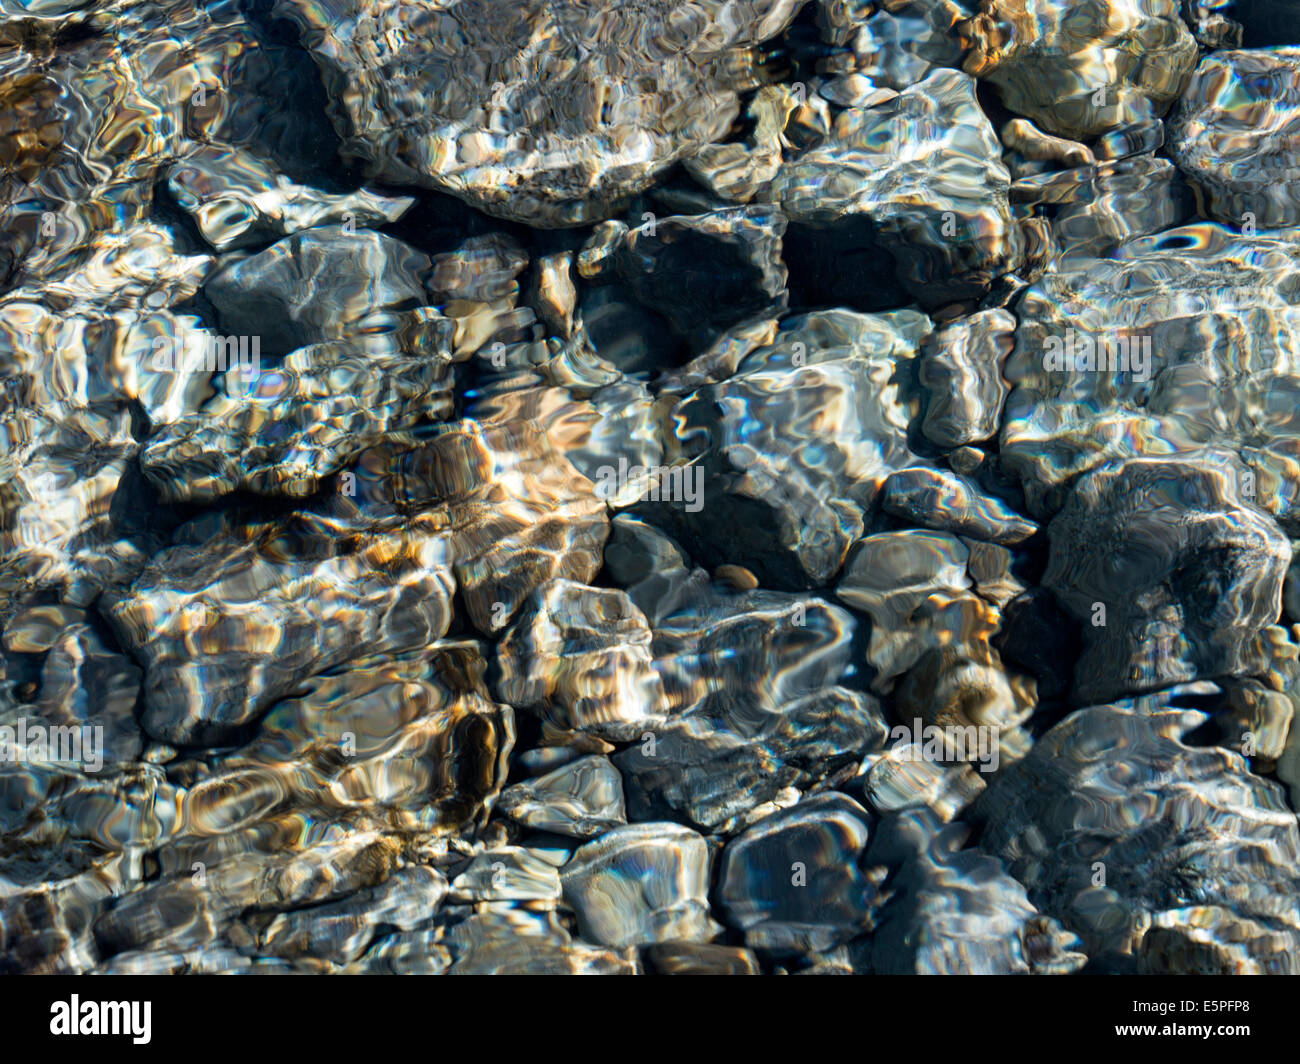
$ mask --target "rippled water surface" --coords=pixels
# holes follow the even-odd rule
[[[311,0],[0,0],[0,971],[26,973],[1300,973],[1300,566],[1300,48],[1300,5],[1285,0]]]

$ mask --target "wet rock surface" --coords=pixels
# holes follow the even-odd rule
[[[215,306],[222,328],[236,335],[258,335],[270,354],[283,354],[303,346],[341,337],[358,328],[373,314],[423,301],[422,275],[431,268],[427,255],[373,231],[347,232],[341,227],[326,226],[294,235],[260,253],[229,265],[208,278],[203,291]]]
[[[953,449],[991,438],[997,432],[1003,406],[1009,389],[1002,376],[1002,365],[1014,342],[1016,319],[1006,311],[993,310],[979,312],[957,322],[936,328],[926,340],[919,377],[928,394],[928,403],[922,429],[927,439],[940,448]]]
[[[1300,580],[1300,219],[1296,205],[1298,21],[1293,1],[611,0],[282,0],[242,4],[0,4],[0,972],[124,974],[1219,974],[1296,972],[1300,946]]]
[[[623,775],[632,816],[641,818],[655,812],[683,819],[709,830],[735,824],[822,783],[883,742],[885,726],[876,698],[844,685],[852,682],[855,621],[847,612],[817,599],[763,592],[728,595],[698,591],[697,604],[667,616],[657,627],[652,649],[671,713],[663,723],[642,732],[637,742],[614,756]]]
[[[579,261],[579,272],[589,280],[620,280],[639,302],[659,313],[683,337],[712,338],[727,325],[761,313],[785,309],[787,270],[780,256],[787,221],[777,209],[754,206],[695,215],[659,218],[647,211],[648,221],[633,230],[617,232],[621,239],[613,249],[600,244],[584,252]]]
[[[146,568],[135,585],[108,607],[107,614],[120,639],[142,657],[147,665],[143,727],[158,739],[170,742],[211,741],[244,724],[303,679],[353,657],[415,648],[444,635],[450,622],[453,579],[446,565],[446,545],[439,537],[404,531],[383,532],[352,552],[340,553],[330,528],[305,517],[301,524],[236,528],[168,549]],[[329,584],[338,588],[333,597],[325,592]],[[304,584],[313,588],[311,595],[301,594]]]

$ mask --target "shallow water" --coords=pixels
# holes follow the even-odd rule
[[[113,0],[102,4],[0,1],[0,971],[28,973],[1300,973],[1300,567],[1292,559],[1300,524],[1300,8],[1165,0],[880,0]]]

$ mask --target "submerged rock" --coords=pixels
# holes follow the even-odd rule
[[[87,606],[106,586],[129,581],[163,544],[171,519],[157,507],[156,495],[135,466],[139,413],[162,422],[194,412],[208,392],[203,377],[154,360],[158,349],[187,334],[209,338],[192,317],[149,306],[113,268],[105,268],[97,283],[115,291],[121,305],[100,305],[100,293],[74,276],[68,284],[85,300],[70,305],[61,297],[21,290],[0,301],[0,343],[4,378],[0,396],[0,417],[5,427],[5,444],[0,459],[0,600],[25,601],[33,591],[54,591],[66,601]],[[206,259],[168,260],[176,248],[157,229],[138,230],[111,252],[139,273],[170,260],[184,291],[193,292],[191,270],[204,267]]]
[[[839,75],[818,89],[823,96],[842,106],[871,106],[866,101],[881,90],[902,90],[923,80],[937,67],[960,67],[963,47],[952,27],[966,14],[953,0],[902,0],[879,6],[868,13],[866,4],[821,0],[819,14],[824,37],[830,44],[847,46],[848,53],[823,61],[824,72]]]
[[[465,942],[453,942],[454,963],[448,971],[449,975],[638,975],[642,970],[635,948],[607,949],[572,940],[568,935],[548,937],[528,933],[531,929],[502,921],[490,924],[492,913],[469,933],[465,933]]]
[[[947,765],[926,756],[924,745],[919,741],[912,743],[899,743],[880,754],[868,758],[863,764],[865,778],[862,784],[866,799],[877,812],[886,813],[913,808],[928,807],[944,822],[949,821],[966,807],[986,786],[985,778],[969,764]]]
[[[485,822],[508,777],[515,738],[514,710],[490,699],[484,678],[487,667],[482,645],[469,641],[444,640],[415,651],[356,660],[301,683],[295,697],[280,700],[260,724],[258,737],[225,763],[230,767],[251,766],[276,772],[292,803],[333,813],[375,814],[394,824],[429,832],[466,831]]]
[[[381,885],[363,890],[342,901],[277,915],[263,928],[255,918],[242,923],[233,937],[247,949],[260,955],[291,959],[308,956],[346,964],[358,958],[369,946],[379,928],[389,926],[407,932],[431,921],[447,891],[446,879],[433,868],[414,867],[397,871]]]
[[[622,586],[653,627],[671,614],[706,593],[707,575],[701,570],[688,569],[690,562],[678,544],[651,524],[627,514],[618,514],[611,522],[611,534],[604,553],[605,571],[615,583]]]
[[[746,116],[754,126],[749,142],[744,144],[736,142],[705,145],[683,162],[684,168],[713,194],[727,201],[748,202],[776,175],[783,161],[783,148],[787,142],[784,133],[793,115],[800,107],[796,92],[786,85],[763,85],[754,95],[747,108]]]
[[[334,195],[295,183],[251,152],[231,153],[203,144],[170,169],[167,186],[180,207],[192,216],[207,242],[218,251],[251,246],[273,238],[299,232],[324,223],[340,223],[346,226],[376,227],[396,220],[416,202],[410,197],[385,197],[362,189],[354,193]]]
[[[1102,0],[1082,7],[1067,0],[981,0],[978,15],[957,24],[957,31],[969,45],[962,69],[997,86],[1007,108],[1036,122],[1046,130],[1075,139],[1088,138],[1147,117],[1159,117],[1181,93],[1197,59],[1197,46],[1180,15],[1178,0]]]
[[[70,608],[36,607],[17,615],[5,629],[5,648],[45,655],[39,669],[39,687],[31,703],[12,707],[0,704],[0,726],[78,729],[64,734],[77,738],[71,752],[86,771],[98,774],[102,769],[123,769],[140,759],[144,743],[134,712],[141,686],[142,672],[128,657],[109,648],[83,611]],[[58,746],[58,740],[48,739],[49,746]]]
[[[732,946],[698,943],[678,942],[657,944],[645,950],[650,965],[657,974],[668,975],[762,975],[758,959],[748,950]]]
[[[444,635],[450,622],[453,584],[445,539],[417,528],[359,533],[352,541],[336,539],[336,529],[319,516],[303,513],[295,521],[259,523],[214,531],[194,524],[190,540],[167,549],[148,565],[130,590],[106,595],[105,612],[118,636],[146,665],[144,730],[162,741],[181,743],[220,741],[252,721],[306,678],[353,658],[420,647]]]
[[[1093,166],[1096,161],[1091,150],[1077,142],[1045,134],[1026,119],[1013,119],[1004,126],[1000,134],[1002,142],[1006,147],[1028,160],[1057,163],[1069,167]]]
[[[240,489],[271,495],[304,496],[319,490],[320,482],[363,451],[398,430],[453,413],[451,370],[454,325],[436,314],[415,311],[397,315],[385,323],[392,332],[360,341],[331,341],[300,348],[273,368],[262,368],[244,354],[231,359],[224,377],[224,390],[196,412],[165,425],[148,440],[141,454],[141,468],[167,501],[206,502]]]
[[[1225,52],[1205,57],[1168,122],[1171,157],[1200,193],[1207,213],[1215,219],[1252,233],[1257,228],[1276,228],[1300,224],[1300,197],[1295,190],[1300,178],[1300,48]]]
[[[874,698],[845,685],[853,683],[853,622],[846,612],[818,600],[760,591],[732,595],[700,588],[694,594],[695,604],[657,621],[652,646],[654,665],[662,681],[669,712],[668,720],[649,726],[632,745],[612,758],[624,776],[632,818],[682,817],[707,831],[727,830],[777,803],[787,803],[880,746],[885,730],[881,708]]]
[[[284,354],[299,347],[348,337],[367,329],[374,314],[422,304],[426,300],[423,280],[431,265],[427,255],[391,237],[364,229],[349,232],[344,226],[326,226],[293,235],[255,255],[232,263],[205,281],[204,292],[218,310],[223,329],[238,336],[259,338],[259,346],[267,355]]]
[[[812,796],[795,806],[765,818],[729,842],[721,855],[718,900],[729,924],[744,932],[748,948],[777,953],[825,951],[870,929],[880,900],[877,887],[858,866],[868,840],[872,816],[852,799],[834,792]]]
[[[137,446],[129,431],[130,413],[123,408],[104,413],[88,410],[15,410],[4,398],[7,428],[23,441],[0,460],[0,599],[24,601],[30,592],[42,587],[56,589],[70,601],[88,605],[105,586],[137,573],[161,539],[137,506],[124,505],[132,495],[143,504],[153,494],[127,471]]]
[[[919,406],[915,391],[900,380],[930,322],[912,310],[870,316],[836,309],[787,319],[773,344],[752,350],[729,379],[686,396],[673,413],[688,448],[703,450],[698,461],[704,472],[699,509],[673,508],[671,514],[707,564],[740,563],[755,573],[764,585],[793,588],[825,585],[839,569],[851,543],[863,530],[863,514],[890,472],[916,461],[908,444],[908,427]],[[726,556],[720,555],[712,531],[723,522],[730,530]]]
[[[559,727],[587,732],[597,736],[626,741],[663,719],[666,704],[660,678],[652,666],[651,633],[644,616],[621,591],[587,587],[565,580],[553,581],[538,591],[526,605],[514,627],[503,636],[497,652],[501,675],[498,686],[505,702],[541,713]]]
[[[1279,780],[1287,781],[1279,760],[1285,753],[1287,738],[1296,714],[1297,697],[1300,693],[1296,690],[1298,646],[1279,625],[1263,630],[1251,653],[1260,658],[1269,657],[1268,668],[1260,678],[1226,679],[1217,684],[1226,692],[1223,704],[1216,707],[1216,723],[1223,745],[1240,750],[1253,760],[1256,772],[1277,771]]]
[[[504,847],[486,851],[472,859],[470,863],[451,883],[450,900],[459,903],[527,903],[535,910],[554,906],[559,901],[561,890],[560,880],[554,865],[525,848],[517,847]]]
[[[1184,15],[1198,43],[1210,50],[1241,47],[1244,30],[1239,21],[1229,18],[1223,13],[1225,9],[1235,15],[1239,14],[1234,3],[1229,2],[1225,5],[1223,0],[1185,0]]]
[[[883,511],[903,519],[912,525],[933,528],[1000,544],[1017,545],[1035,534],[1037,526],[1019,515],[998,499],[982,492],[976,484],[958,474],[921,468],[911,468],[891,474],[883,486],[881,507]]]
[[[1093,167],[1085,167],[1016,182],[1012,190],[1012,199],[1019,204],[1042,204],[1053,210],[1052,235],[1060,260],[1075,256],[1085,259],[1107,257],[1130,238],[1152,234],[1192,220],[1196,216],[1193,192],[1175,167],[1167,159],[1141,154]]]
[[[468,618],[477,630],[490,636],[503,630],[528,596],[552,578],[586,582],[596,577],[609,527],[608,511],[592,483],[570,461],[578,443],[589,439],[595,410],[589,402],[575,400],[562,388],[533,387],[485,397],[468,412],[473,416],[414,434],[402,434],[359,455],[355,464],[356,499],[362,511],[390,521],[434,508],[429,521],[448,532],[449,559]]]
[[[589,941],[617,949],[625,946],[674,941],[709,941],[722,929],[708,916],[709,851],[704,838],[684,827],[669,823],[644,823],[618,828],[581,847],[560,871],[565,901],[575,910],[583,937]]]
[[[980,312],[936,329],[924,342],[919,375],[930,398],[921,430],[928,439],[941,448],[953,448],[976,443],[996,435],[1009,387],[1001,375],[1002,364],[1013,347],[1016,320],[1004,309]]]
[[[1049,527],[1052,552],[1043,581],[1082,628],[1086,647],[1075,668],[1074,701],[1084,705],[1190,680],[1247,674],[1258,666],[1248,651],[1257,632],[1277,619],[1292,545],[1269,517],[1240,495],[1241,470],[1227,457],[1207,460],[1145,458],[1106,466],[1083,477]]]
[[[957,71],[940,70],[881,106],[842,111],[825,141],[784,164],[765,195],[780,206],[792,225],[785,243],[801,282],[819,292],[819,302],[841,301],[869,308],[900,305],[906,300],[873,292],[874,278],[885,276],[927,307],[980,296],[1000,277],[1020,267],[1025,245],[1008,199],[1010,176],[1001,161],[1001,147],[990,123],[977,105],[974,80]]]
[[[180,877],[170,877],[130,894],[94,923],[97,949],[115,966],[141,953],[178,952],[186,970],[196,973],[238,970],[286,970],[280,958],[290,959],[298,971],[329,970],[318,962],[341,963],[360,952],[387,919],[400,926],[417,926],[431,919],[446,891],[446,880],[432,868],[394,868],[396,847],[375,833],[362,831],[345,840],[309,843],[300,852],[281,855],[247,852],[218,856],[206,854]]]
[[[616,248],[605,251],[598,261],[579,265],[584,277],[622,280],[641,303],[660,313],[680,335],[711,335],[733,323],[760,313],[781,311],[785,309],[787,271],[781,256],[785,217],[772,207],[756,206],[723,210],[696,216],[651,217],[646,224],[625,232]]]
[[[962,974],[972,975],[1067,974],[1081,968],[1088,958],[1078,950],[1078,938],[1064,931],[1055,920],[1041,915],[1028,900],[1023,886],[1004,871],[1000,862],[977,850],[962,848],[972,831],[965,823],[944,825],[934,812],[926,810],[883,817],[863,861],[870,866],[884,865],[892,870],[882,889],[888,898],[871,938],[872,972],[891,975]]]
[[[506,11],[490,0],[474,0],[444,7],[356,0],[327,4],[304,0],[280,0],[278,10],[298,24],[305,44],[322,70],[345,151],[366,161],[371,171],[390,180],[442,189],[489,213],[544,227],[578,226],[611,216],[674,163],[726,135],[738,112],[738,93],[759,87],[751,65],[753,47],[781,33],[801,5],[800,0],[688,3],[677,0],[525,0]]]
[[[801,792],[848,768],[863,753],[880,745],[886,731],[879,705],[869,695],[843,688],[830,687],[767,714],[759,726],[724,716],[695,715],[663,725],[646,734],[640,743],[615,756],[615,761],[627,780],[632,816],[680,815],[706,831],[732,830],[751,819],[798,798]]]
[[[910,530],[872,535],[861,540],[835,593],[846,604],[869,615],[873,624],[866,657],[875,670],[871,687],[880,694],[892,691],[900,718],[942,728],[991,729],[998,750],[966,749],[959,759],[1017,757],[1027,743],[1019,728],[1030,715],[1035,701],[1034,682],[1005,668],[992,640],[1000,621],[998,608],[972,591],[967,568],[971,550],[955,537],[943,533]]]
[[[1128,456],[1205,455],[1222,448],[1236,451],[1250,472],[1237,489],[1288,525],[1293,524],[1300,464],[1295,453],[1296,334],[1300,329],[1297,282],[1300,246],[1289,229],[1250,237],[1205,222],[1126,241],[1109,258],[1071,257],[1024,292],[1017,305],[1016,346],[1003,371],[1011,385],[1001,435],[1001,465],[1022,480],[1031,515],[1042,518],[1060,509],[1069,482],[1086,471]]]
[[[1300,834],[1278,786],[1251,774],[1241,756],[1221,748],[1189,746],[1184,737],[1205,721],[1205,714],[1177,708],[1177,690],[1163,697],[1165,708],[1119,704],[1078,710],[1042,737],[1027,756],[1000,776],[976,802],[972,814],[982,830],[980,847],[1002,858],[1037,907],[1080,935],[1090,957],[1109,970],[1131,970],[1138,954],[1149,969],[1190,973],[1203,969],[1205,956],[1217,957],[1215,971],[1294,973],[1300,920],[1295,901]]]
[[[510,818],[535,829],[583,838],[595,836],[626,823],[622,781],[619,772],[605,757],[588,756],[569,763],[544,776],[512,786],[502,796],[498,806],[499,811]]]

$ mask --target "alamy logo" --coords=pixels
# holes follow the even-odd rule
[[[924,725],[920,718],[913,720],[913,727],[902,725],[893,727],[890,732],[893,755],[899,761],[958,762],[980,761],[980,772],[988,773],[996,771],[1000,760],[1000,736],[998,727],[980,725],[954,726]]]
[[[1150,379],[1152,358],[1151,339],[1150,335],[1110,337],[1097,337],[1069,328],[1063,336],[1049,336],[1045,342],[1042,363],[1044,370],[1051,372],[1118,372],[1130,374],[1133,380],[1140,383]]]
[[[681,503],[687,512],[696,513],[703,509],[703,468],[694,464],[665,467],[651,467],[631,466],[625,456],[620,456],[618,466],[605,465],[596,469],[594,479],[598,496],[612,503],[627,505],[644,498],[654,502],[660,501]]]
[[[260,371],[260,336],[224,336],[205,333],[194,333],[181,329],[175,337],[167,336],[156,337],[152,343],[153,351],[149,360],[150,368],[157,372],[200,373],[210,374],[238,368],[245,382],[251,382]]]
[[[60,725],[28,724],[26,718],[19,718],[16,726],[6,725],[0,726],[0,763],[60,764],[79,767],[90,773],[98,772],[103,767],[103,729],[101,725],[64,726]]]
[[[56,1001],[51,1004],[50,1032],[54,1035],[131,1035],[134,1044],[149,1044],[151,1037],[151,1002],[127,1002],[81,1001],[78,994],[72,994],[70,1001]]]

